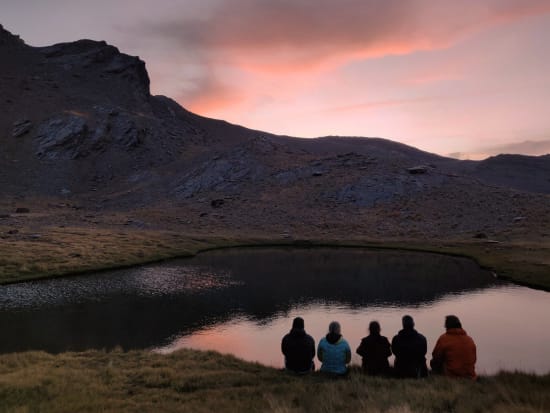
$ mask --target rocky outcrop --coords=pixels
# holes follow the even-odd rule
[[[17,35],[15,35],[4,29],[4,28],[0,23],[0,47],[5,48],[16,47],[21,47],[25,46],[24,41]]]
[[[192,170],[183,177],[176,186],[175,191],[176,196],[183,198],[188,198],[202,192],[219,191],[230,193],[238,192],[243,185],[253,183],[263,179],[267,176],[267,168],[244,152],[240,152],[225,158],[212,159],[204,163],[199,167]]]
[[[115,146],[122,150],[130,150],[140,145],[148,131],[138,126],[132,116],[124,112],[103,107],[96,107],[93,114],[63,113],[55,116],[41,123],[38,127],[34,138],[36,146],[36,154],[39,158],[52,159],[71,159],[84,158],[93,152],[97,153],[105,150],[111,146]]]
[[[40,52],[50,61],[54,62],[62,66],[65,71],[73,71],[76,69],[95,69],[100,71],[105,74],[117,74],[130,81],[138,88],[144,96],[150,95],[150,80],[145,67],[145,63],[137,57],[122,54],[116,47],[109,45],[104,41],[96,41],[86,39],[68,43],[62,43],[51,46],[39,48]]]
[[[84,155],[84,147],[88,134],[88,127],[84,118],[80,116],[70,115],[61,115],[48,120],[39,125],[35,138],[37,146],[36,154],[39,158],[56,159],[74,159],[80,156]]]

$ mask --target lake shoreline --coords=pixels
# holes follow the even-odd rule
[[[0,269],[0,285],[67,276],[75,276],[92,272],[132,267],[171,259],[192,257],[202,252],[228,248],[251,247],[298,247],[309,248],[322,247],[384,249],[434,253],[473,259],[483,269],[491,270],[497,277],[524,286],[550,292],[550,244],[529,242],[512,242],[502,243],[475,241],[380,240],[358,239],[297,239],[249,238],[186,236],[177,233],[153,231],[137,231],[126,233],[122,236],[106,231],[79,229],[71,232],[58,230],[52,232],[38,242],[29,240],[12,244],[0,239],[0,255],[5,256]],[[108,240],[107,245],[100,244],[102,240]],[[67,249],[79,251],[67,254]]]

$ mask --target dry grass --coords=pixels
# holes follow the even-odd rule
[[[0,356],[0,412],[151,412],[155,411],[172,412],[265,412],[357,412],[361,411],[402,413],[415,412],[541,412],[550,410],[550,376],[537,376],[509,373],[483,378],[478,382],[432,378],[420,381],[380,379],[366,377],[354,370],[349,379],[331,380],[317,374],[305,377],[296,377],[281,371],[210,352],[185,350],[169,355],[162,355],[145,352],[102,352],[68,353],[54,356],[44,353],[23,353]]]
[[[22,229],[18,234],[0,238],[0,284],[109,268],[128,266],[175,257],[189,256],[203,250],[240,245],[295,245],[299,243],[310,245],[337,246],[360,246],[437,252],[472,257],[483,266],[494,270],[498,275],[522,284],[550,290],[550,241],[512,242],[495,243],[468,241],[407,241],[350,239],[290,241],[289,240],[252,237],[245,234],[226,234],[216,237],[167,231],[127,229],[61,228],[41,228],[38,238],[30,229]]]
[[[222,239],[205,240],[188,235],[170,232],[153,231],[96,229],[86,228],[43,228],[38,236],[30,230],[22,230],[17,234],[6,239],[0,239],[0,284],[31,279],[56,276],[80,272],[133,265],[179,256],[190,256],[198,250],[224,243]]]

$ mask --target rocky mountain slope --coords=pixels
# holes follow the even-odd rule
[[[145,63],[103,42],[84,40],[45,47],[30,47],[0,26],[0,217],[0,224],[13,230],[23,225],[131,225],[146,228],[167,228],[193,232],[239,232],[273,234],[288,237],[311,234],[322,236],[360,235],[378,237],[511,237],[529,234],[550,237],[550,156],[537,157],[502,155],[479,162],[460,161],[431,154],[401,144],[378,138],[334,137],[299,139],[252,130],[192,114],[167,97],[151,95]],[[18,207],[30,209],[27,215],[14,213]]]

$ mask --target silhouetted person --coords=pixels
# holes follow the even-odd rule
[[[300,317],[296,317],[293,321],[292,328],[289,333],[282,338],[281,349],[285,357],[285,368],[290,371],[300,374],[303,374],[314,370],[314,364],[313,360],[315,356],[315,343],[313,338],[305,332],[304,325],[304,320]]]
[[[406,314],[402,319],[402,323],[403,329],[399,331],[397,335],[392,338],[392,350],[395,357],[394,368],[394,372],[397,377],[404,378],[418,378],[427,376],[426,356],[427,350],[427,341],[425,337],[414,329],[415,324],[413,318]]]
[[[349,345],[346,340],[342,337],[340,324],[334,321],[329,324],[329,331],[327,335],[320,340],[317,351],[318,358],[322,363],[320,371],[340,376],[346,375],[348,370],[347,364],[351,361],[351,351]]]
[[[445,321],[446,333],[440,336],[432,353],[432,359],[430,363],[433,371],[451,377],[460,377],[476,379],[475,367],[476,359],[476,346],[474,342],[463,329],[459,319],[453,315],[447,315]]]
[[[388,358],[392,353],[390,343],[386,337],[379,334],[381,330],[380,325],[376,320],[369,323],[369,335],[363,338],[359,346],[356,351],[362,358],[362,367],[364,372],[370,375],[376,376],[379,375],[389,375],[390,369]]]

